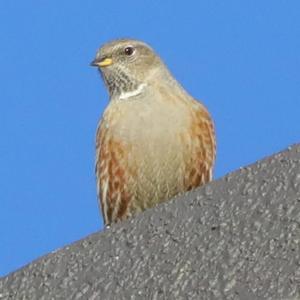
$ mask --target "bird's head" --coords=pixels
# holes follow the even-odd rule
[[[141,84],[145,84],[150,77],[155,76],[155,71],[163,64],[160,59],[155,53],[150,46],[143,42],[129,39],[122,39],[110,42],[101,47],[96,54],[96,58],[92,61],[91,65],[99,68],[111,96],[120,94],[126,92],[130,92],[138,88]]]

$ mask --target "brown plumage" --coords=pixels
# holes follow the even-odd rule
[[[209,114],[205,107],[189,95],[172,76],[161,60],[147,44],[134,40],[117,40],[103,46],[98,52],[96,58],[91,64],[99,68],[110,95],[110,101],[105,111],[98,127],[96,139],[96,170],[98,193],[105,224],[107,225],[127,218],[159,203],[167,200],[178,194],[192,189],[206,183],[212,179],[212,170],[215,158],[215,137],[213,123]]]

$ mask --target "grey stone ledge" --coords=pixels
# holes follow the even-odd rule
[[[209,184],[149,210],[127,221],[117,224],[106,230],[91,235],[73,244],[41,258],[19,270],[0,279],[0,299],[176,299],[300,299],[300,145],[295,145],[280,153],[243,168]]]

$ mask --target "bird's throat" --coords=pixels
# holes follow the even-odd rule
[[[147,84],[138,80],[132,76],[126,71],[120,68],[111,72],[107,71],[102,73],[102,75],[110,95],[111,100],[112,99],[126,100],[136,96],[142,93]]]

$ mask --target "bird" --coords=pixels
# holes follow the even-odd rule
[[[133,39],[118,39],[106,43],[98,49],[95,59],[91,62],[91,66],[97,67],[102,77],[109,94],[109,102],[103,113],[98,126],[96,136],[96,157],[95,168],[98,198],[105,226],[128,219],[143,211],[204,184],[211,180],[216,153],[216,140],[213,120],[204,104],[194,99],[173,76],[158,54],[145,42]]]

